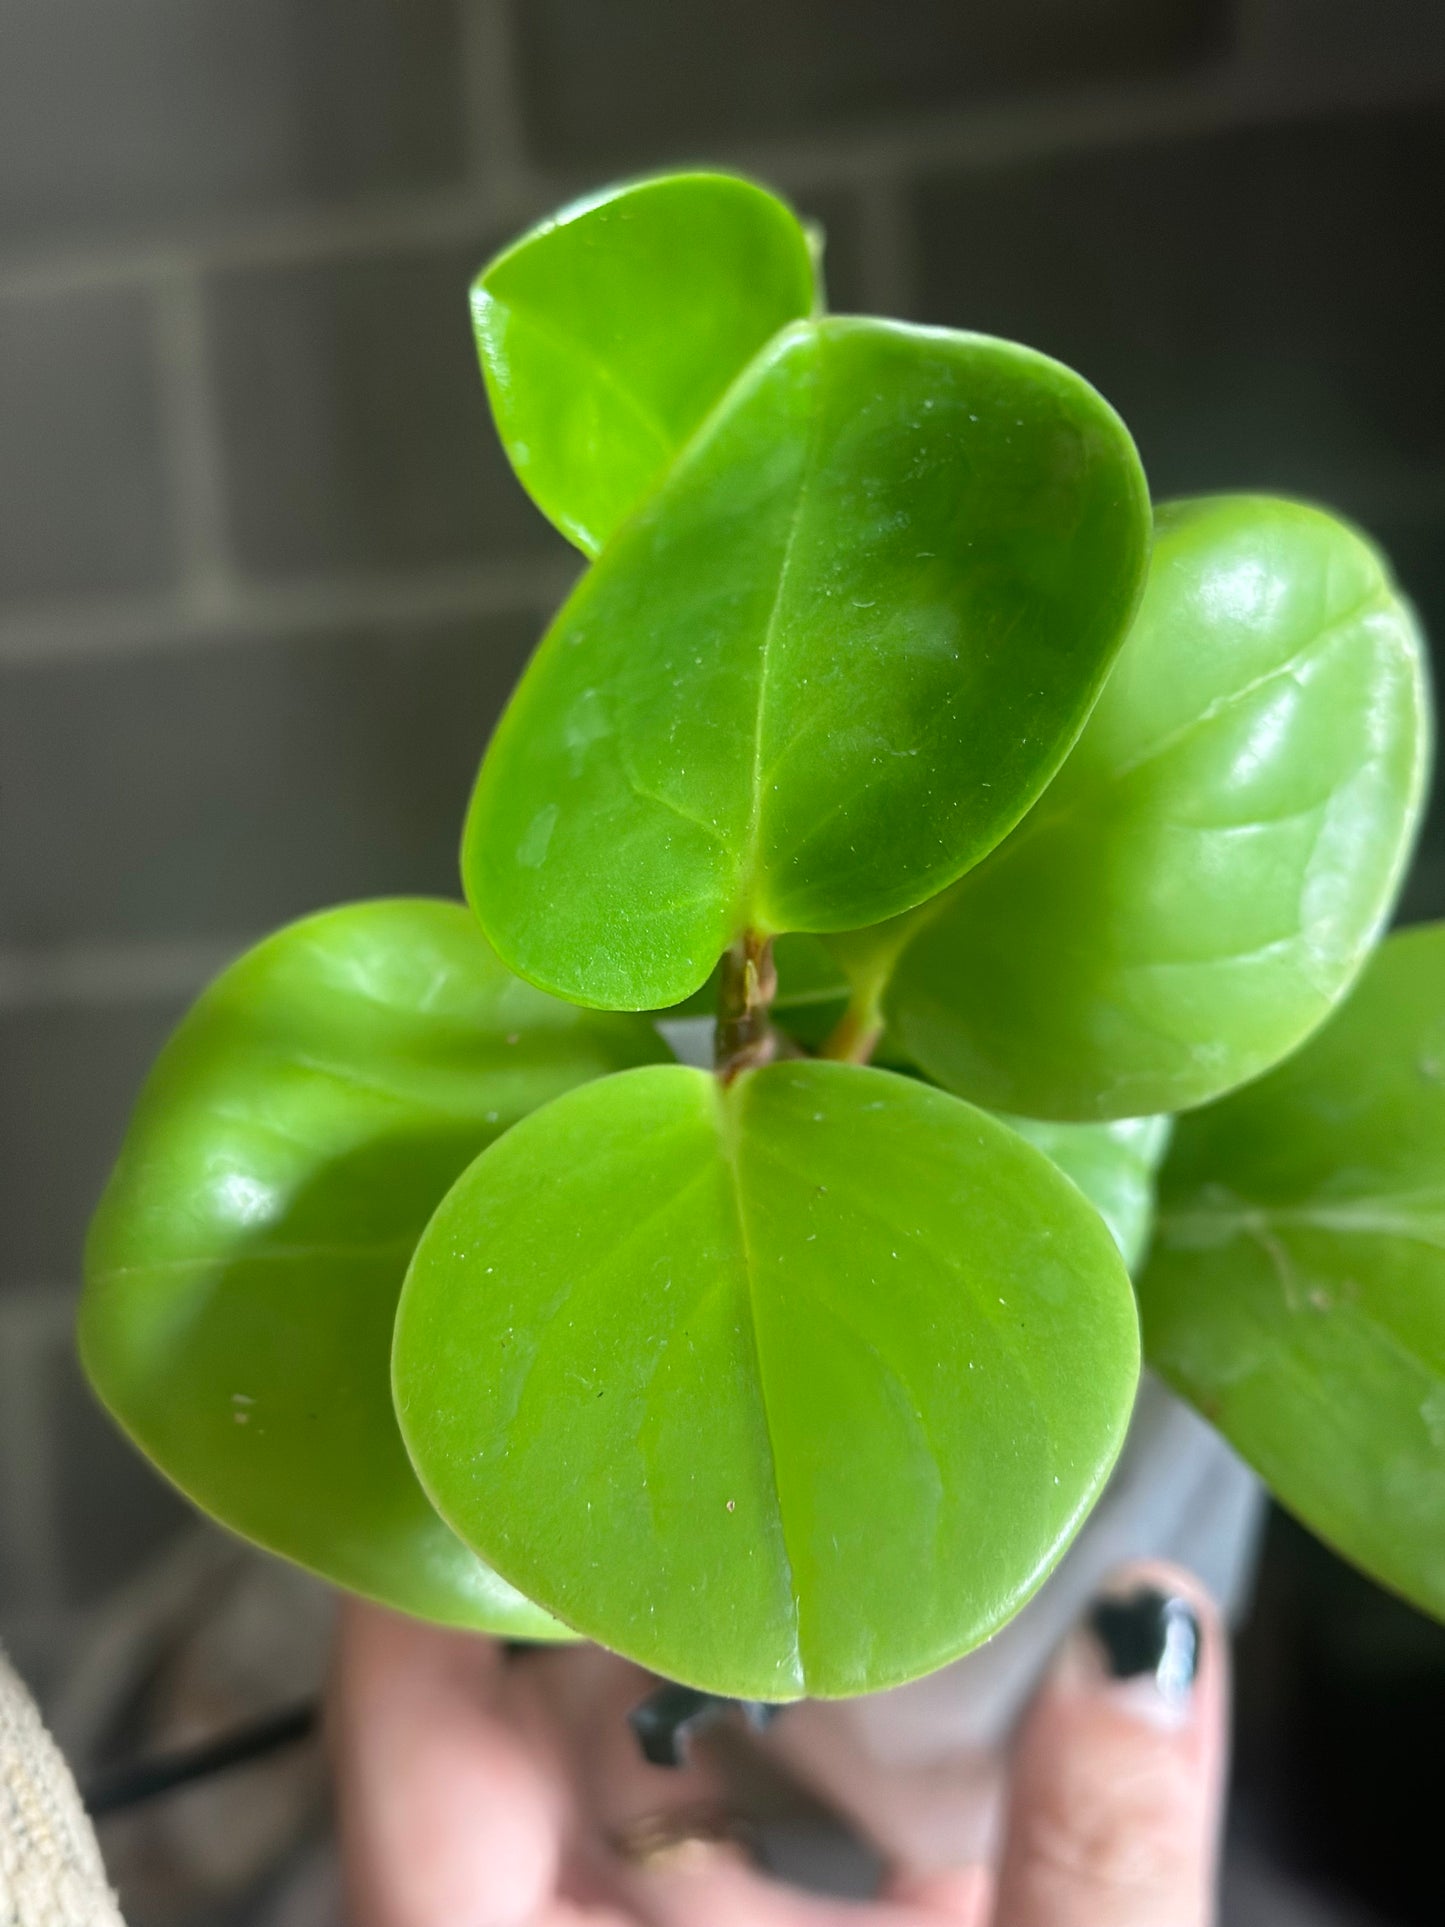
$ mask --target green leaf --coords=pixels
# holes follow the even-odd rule
[[[1062,1123],[1005,1116],[1001,1120],[1046,1154],[1078,1187],[1103,1218],[1132,1274],[1147,1250],[1154,1220],[1155,1174],[1169,1142],[1173,1122],[1168,1116],[1118,1120],[1105,1124]]]
[[[848,1007],[848,983],[819,939],[803,934],[779,936],[773,947],[779,987],[771,1009],[776,1026],[807,1051],[818,1051]]]
[[[1445,924],[1389,938],[1344,1006],[1304,1049],[1261,1081],[1180,1123],[1162,1178],[1159,1226],[1140,1292],[1147,1352],[1158,1369],[1214,1422],[1292,1511],[1335,1548],[1430,1613],[1445,1618]]]
[[[1093,702],[1131,615],[1149,536],[1144,480],[1126,430],[1095,392],[1061,365],[1010,343],[888,323],[838,318],[789,328],[760,358],[568,600],[520,685],[485,758],[468,822],[462,862],[468,893],[500,955],[534,983],[585,1004],[636,1009],[672,1006],[694,991],[738,932],[827,931],[875,922],[932,895],[1001,839],[1056,769]]]
[[[635,1019],[600,1017],[551,1000],[506,973],[461,905],[401,900],[356,905],[311,918],[275,935],[228,968],[183,1022],[154,1069],[90,1233],[80,1331],[83,1360],[98,1393],[133,1440],[200,1506],[243,1535],[355,1590],[427,1618],[535,1638],[562,1632],[455,1540],[424,1499],[400,1442],[390,1398],[389,1353],[396,1301],[414,1244],[443,1194],[480,1149],[527,1112],[585,1079],[666,1055],[651,1028]]]
[[[1031,816],[950,898],[905,951],[885,1004],[907,1050],[937,1081],[983,1105],[1027,1115],[1087,1119],[1171,1111],[1199,1104],[1265,1069],[1306,1038],[1346,989],[1377,938],[1395,894],[1420,810],[1428,758],[1429,708],[1421,638],[1378,553],[1351,529],[1313,507],[1243,496],[1180,503],[1161,509],[1149,583],[1137,622],[1077,747]]]
[[[735,377],[779,329],[812,313],[817,300],[808,237],[787,205],[745,179],[714,173],[684,173],[613,188],[574,205],[532,230],[488,265],[473,284],[472,309],[479,354],[498,430],[518,475],[542,511],[589,556],[593,556],[655,483]]]
[[[407,1279],[398,1321],[393,1377],[403,1432],[429,1493],[453,1526],[516,1583],[583,1632],[669,1676],[720,1692],[776,1700],[863,1692],[922,1674],[987,1638],[1041,1584],[1097,1495],[1126,1429],[1137,1372],[1137,1321],[1126,1273],[1102,1222],[1043,1156],[995,1121],[946,1095],[884,1071],[793,1061],[743,1075],[727,1091],[710,1075],[676,1066],[635,1071],[566,1096],[512,1131],[467,1171],[427,1229]]]

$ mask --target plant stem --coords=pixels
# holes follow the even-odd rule
[[[924,903],[878,924],[827,938],[828,946],[852,988],[849,1006],[819,1052],[823,1058],[859,1064],[868,1064],[886,1026],[883,1002],[897,966],[912,941],[939,916],[955,897],[958,886],[952,886]]]
[[[770,1022],[769,1011],[778,986],[770,940],[748,930],[724,953],[719,985],[715,1053],[715,1071],[726,1085],[742,1072],[770,1062],[777,1055],[779,1039]]]
[[[869,1062],[882,1034],[884,1022],[876,995],[855,992],[842,1016],[821,1047],[820,1054],[823,1058],[862,1065]]]

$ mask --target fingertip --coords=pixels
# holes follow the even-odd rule
[[[1218,1610],[1198,1578],[1181,1568],[1159,1561],[1141,1561],[1121,1568],[1099,1589],[1061,1651],[1044,1691],[1072,1689],[1123,1715],[1130,1715],[1162,1729],[1207,1732],[1222,1707],[1226,1643]]]
[[[951,1927],[985,1927],[991,1916],[994,1882],[991,1870],[983,1864],[943,1869],[925,1874],[899,1876],[890,1883],[887,1892],[890,1900],[913,1907]]]
[[[1119,1927],[1166,1918],[1183,1926],[1209,1919],[1226,1743],[1224,1634],[1217,1609],[1195,1576],[1159,1561],[1125,1566],[1104,1585],[1060,1650],[1021,1731],[1000,1886],[1001,1916],[1012,1927],[1036,1927],[1065,1918],[1083,1927]]]
[[[388,1688],[403,1682],[409,1699],[419,1691],[461,1685],[471,1698],[486,1688],[501,1668],[503,1656],[499,1642],[480,1634],[420,1621],[363,1599],[347,1596],[339,1604],[333,1654],[333,1682],[344,1679],[369,1695],[386,1695]]]
[[[331,1693],[330,1720],[342,1860],[356,1927],[447,1927],[474,1916],[480,1898],[499,1927],[533,1921],[553,1893],[566,1814],[565,1778],[538,1725],[521,1707],[501,1705],[499,1650],[491,1640],[417,1622],[363,1603],[349,1602],[341,1618]]]

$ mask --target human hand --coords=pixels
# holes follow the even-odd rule
[[[951,1865],[935,1850],[915,1853],[899,1805],[931,1808],[931,1837],[946,1840],[952,1804],[960,1838],[974,1838],[977,1776],[888,1773],[859,1756],[840,1760],[842,1727],[832,1727],[827,1789],[890,1855],[892,1872],[879,1901],[849,1904],[804,1894],[764,1877],[729,1842],[688,1837],[695,1825],[713,1836],[727,1781],[703,1744],[685,1770],[651,1767],[641,1758],[625,1715],[655,1684],[649,1676],[592,1646],[536,1651],[510,1662],[503,1647],[350,1603],[344,1609],[331,1710],[343,1852],[354,1927],[1205,1927],[1213,1919],[1216,1844],[1226,1749],[1227,1657],[1217,1615],[1194,1581],[1165,1567],[1136,1567],[1121,1575],[1060,1652],[1025,1722],[1012,1760],[1002,1847],[997,1865]],[[807,1770],[817,1735],[830,1733],[826,1708],[784,1717],[766,1749]]]

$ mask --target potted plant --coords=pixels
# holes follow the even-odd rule
[[[1081,377],[1032,349],[982,336],[824,312],[816,239],[781,201],[741,178],[688,172],[608,191],[539,226],[490,264],[474,286],[476,338],[499,432],[523,484],[588,559],[487,748],[464,830],[461,903],[395,899],[326,911],[263,941],[204,993],[156,1064],[90,1234],[80,1345],[93,1386],[138,1446],[204,1510],[259,1544],[403,1612],[519,1639],[590,1638],[698,1690],[770,1703],[865,1694],[924,1675],[989,1640],[1042,1585],[1104,1489],[1129,1425],[1143,1354],[1322,1537],[1429,1612],[1445,1611],[1445,926],[1382,938],[1422,807],[1430,731],[1423,642],[1371,543],[1321,508],[1251,495],[1153,505],[1125,424]],[[677,1063],[660,1027],[701,1012],[715,1021],[712,1067]]]

